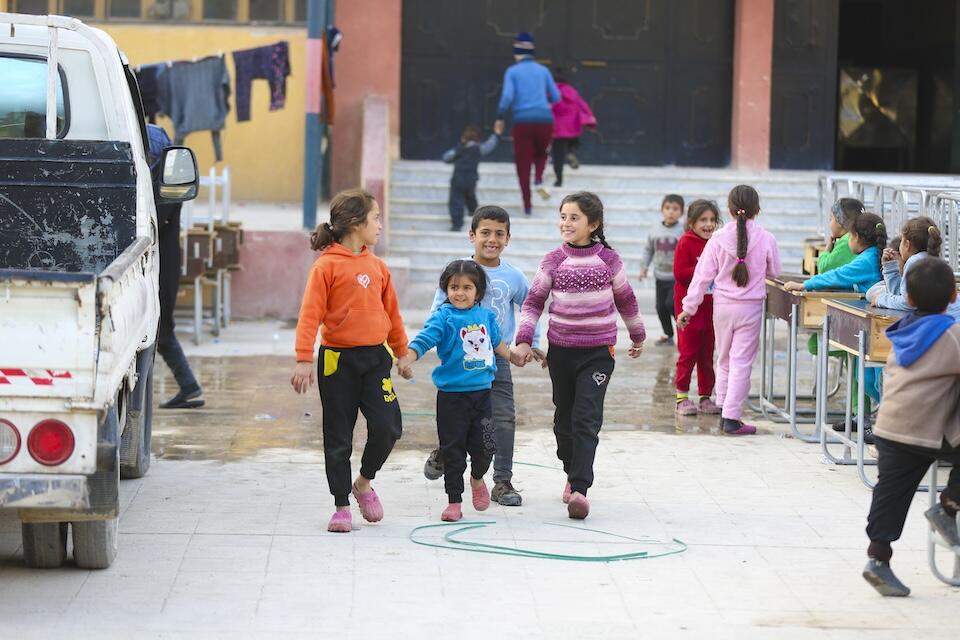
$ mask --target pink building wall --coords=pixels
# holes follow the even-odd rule
[[[731,163],[733,167],[765,170],[769,168],[770,146],[770,121],[774,8],[775,0],[736,0],[735,19],[732,120],[731,133]]]

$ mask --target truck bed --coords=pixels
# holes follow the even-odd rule
[[[99,274],[131,245],[136,235],[136,177],[130,144],[121,142],[60,140],[0,139],[0,269]]]

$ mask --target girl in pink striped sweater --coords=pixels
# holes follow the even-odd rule
[[[552,383],[555,409],[554,430],[557,442],[557,453],[567,475],[563,498],[571,518],[582,519],[590,513],[586,494],[593,481],[593,465],[602,421],[604,397],[614,368],[613,349],[617,339],[617,312],[621,315],[628,329],[632,344],[628,352],[631,359],[640,356],[646,335],[644,324],[620,257],[605,240],[603,229],[603,204],[594,193],[576,192],[564,198],[560,208],[560,229],[563,245],[544,256],[524,303],[516,336],[517,353],[527,361],[534,357],[531,347],[534,331],[548,296],[553,295],[549,310],[547,365]]]

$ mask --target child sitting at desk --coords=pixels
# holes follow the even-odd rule
[[[906,221],[902,227],[898,252],[890,248],[884,249],[881,257],[883,281],[870,288],[866,294],[866,300],[878,307],[911,312],[912,308],[907,301],[906,275],[914,264],[926,258],[940,258],[942,241],[940,231],[931,218],[924,216],[919,216]],[[960,319],[960,303],[954,302],[948,306],[947,313],[956,319]]]
[[[960,375],[960,326],[953,317],[945,313],[948,305],[958,298],[953,272],[943,260],[924,258],[914,263],[906,276],[907,298],[913,312],[889,327],[886,332],[892,346],[886,369],[884,401],[880,408],[875,430],[875,438],[878,451],[878,481],[874,490],[866,531],[869,538],[868,561],[862,576],[883,596],[907,596],[911,592],[896,576],[890,567],[891,543],[900,537],[912,499],[927,469],[941,459],[953,465],[946,487],[940,496],[940,504],[924,513],[936,532],[951,546],[960,546],[956,518],[960,502]]]
[[[853,261],[831,271],[814,276],[802,283],[796,282],[788,282],[783,286],[787,291],[818,290],[828,289],[864,292],[881,280],[880,262],[881,250],[886,247],[887,241],[886,227],[880,217],[871,213],[860,213],[855,219],[850,230],[848,244],[850,249],[856,256]],[[869,367],[865,374],[865,387],[875,395],[877,371]],[[870,407],[869,398],[864,407],[865,440],[868,444],[872,443],[872,435],[869,422]],[[845,429],[845,421],[837,424],[833,427],[838,431]],[[854,410],[859,412],[859,408],[854,404]]]

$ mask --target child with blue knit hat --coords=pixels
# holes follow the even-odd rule
[[[513,52],[516,62],[506,70],[494,130],[499,136],[503,133],[506,114],[511,112],[513,123],[512,132],[514,151],[514,161],[523,198],[524,214],[532,215],[530,180],[531,166],[535,171],[534,181],[538,192],[545,200],[551,195],[542,184],[549,146],[553,136],[554,119],[551,104],[560,101],[561,97],[550,70],[535,61],[535,45],[533,36],[526,32],[520,32],[513,44]]]

